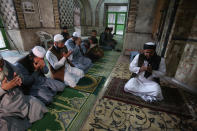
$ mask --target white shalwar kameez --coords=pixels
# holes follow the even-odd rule
[[[75,87],[81,78],[84,77],[84,73],[83,70],[79,69],[75,67],[71,67],[69,63],[68,65],[66,58],[64,57],[63,57],[58,61],[57,57],[50,51],[47,51],[46,56],[47,59],[51,65],[55,70],[61,68],[63,66],[65,66],[64,75],[64,82],[67,86],[68,85],[72,87]]]
[[[132,73],[136,73],[138,75],[135,77],[130,79],[125,85],[124,89],[125,91],[133,94],[142,98],[143,100],[151,102],[154,101],[159,101],[163,99],[163,97],[161,89],[159,84],[154,81],[153,80],[154,77],[158,77],[153,73],[156,72],[154,73],[158,72],[154,70],[152,71],[152,75],[147,78],[144,77],[145,71],[141,72],[139,72],[140,68],[138,65],[139,53],[138,56],[137,54],[131,63],[129,68]],[[158,71],[162,72],[164,73],[166,72],[166,68],[164,59],[162,57],[161,60]],[[148,64],[148,63],[145,59],[144,61],[144,66],[147,66]]]

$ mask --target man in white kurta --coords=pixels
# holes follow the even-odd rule
[[[156,75],[158,71],[161,72],[165,73],[166,70],[165,63],[164,59],[157,56],[155,50],[156,46],[154,43],[150,42],[149,42],[144,45],[144,52],[145,53],[136,55],[132,62],[131,61],[130,66],[129,68],[132,73],[135,74],[134,77],[129,80],[126,84],[124,88],[125,91],[133,94],[142,98],[143,100],[151,102],[154,101],[159,101],[163,99],[162,91],[161,90],[160,86],[157,82],[153,81],[160,76],[156,76]],[[141,65],[139,65],[139,64],[141,60]]]
[[[46,56],[47,60],[48,60],[51,72],[52,78],[57,79],[63,81],[64,81],[65,84],[70,86],[71,87],[75,87],[79,80],[83,77],[84,77],[84,73],[83,70],[79,69],[75,67],[74,66],[68,58],[72,53],[72,51],[68,51],[66,47],[63,42],[64,38],[62,35],[58,34],[54,36],[54,45],[47,51]]]

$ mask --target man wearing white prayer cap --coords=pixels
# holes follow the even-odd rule
[[[78,32],[74,32],[72,36],[73,37],[80,37],[80,34]]]
[[[69,57],[72,53],[72,51],[68,51],[66,46],[64,44],[64,38],[62,35],[58,34],[57,33],[54,37],[54,44],[47,52],[46,57],[49,63],[51,74],[52,78],[62,81],[67,85],[68,85],[71,87],[75,87],[81,78],[84,77],[84,73],[83,70],[76,68],[69,59]]]
[[[35,46],[30,52],[28,55],[21,59],[15,64],[18,70],[21,74],[24,87],[23,90],[24,94],[31,95],[36,97],[46,104],[52,103],[53,97],[58,91],[63,91],[65,84],[59,81],[49,78],[45,77],[45,74],[47,74],[49,70],[44,61],[44,59],[46,52],[44,48],[40,46]],[[28,86],[29,88],[25,87]]]
[[[161,101],[163,98],[162,92],[159,83],[159,76],[155,76],[157,71],[165,73],[166,72],[166,68],[164,59],[157,55],[155,51],[156,47],[156,44],[152,42],[149,42],[144,44],[144,50],[142,54],[137,54],[131,63],[129,68],[132,73],[132,77],[126,84],[124,88],[125,91],[133,94],[142,98],[143,100],[151,102],[154,101]]]
[[[35,46],[32,50],[33,54],[38,57],[40,58],[44,58],[44,57],[46,53],[45,49],[43,47],[39,46]]]
[[[71,60],[71,61],[74,65],[76,67],[82,70],[86,73],[87,73],[88,69],[92,66],[92,62],[88,57],[84,56],[84,53],[81,46],[81,39],[79,33],[75,32],[74,32],[72,36],[72,38],[68,39],[65,43],[66,46],[68,50],[73,52],[71,56],[69,57]]]

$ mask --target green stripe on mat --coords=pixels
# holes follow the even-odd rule
[[[94,93],[95,90],[98,86],[102,79],[102,77],[98,76],[85,75],[85,77],[81,79],[77,85],[74,89],[90,93]]]
[[[82,124],[83,124],[84,120],[86,120],[87,115],[89,114],[93,106],[95,101],[96,101],[97,96],[102,87],[103,87],[105,80],[103,77],[100,83],[96,89],[93,95],[92,93],[84,104],[82,108],[75,118],[74,119],[70,126],[69,125],[68,131],[78,131]]]
[[[90,93],[81,92],[77,90],[70,88],[66,88],[65,87],[64,92],[60,93],[54,98],[54,102],[48,107],[49,109],[49,113],[47,113],[43,119],[34,123],[30,130],[29,128],[28,131],[43,131],[47,130],[51,131],[56,130],[67,130],[67,128],[71,128],[70,125],[73,128],[76,127],[76,129],[80,127],[76,126],[73,125],[80,125],[79,119],[80,121],[81,119],[81,125],[87,114],[87,110],[90,110],[93,105],[93,104],[96,99],[97,95],[99,91],[103,86],[104,82],[104,78],[102,77],[100,78],[102,78],[95,91],[94,94],[90,95]]]
[[[27,129],[30,131],[39,131],[52,130],[50,131],[57,130],[65,130],[70,124],[81,109],[86,102],[90,95],[89,93],[82,92],[69,88],[65,88],[63,92],[59,93],[54,99],[54,103],[53,101],[51,105],[49,105],[49,111],[44,117],[44,118],[38,121],[32,125],[31,129]]]

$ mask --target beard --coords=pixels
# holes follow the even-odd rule
[[[59,52],[59,53],[63,51],[64,48],[59,48],[61,47],[56,46],[57,52]]]
[[[0,81],[3,81],[4,80],[7,75],[8,77],[8,70],[6,66],[4,64],[3,69],[0,73]]]

